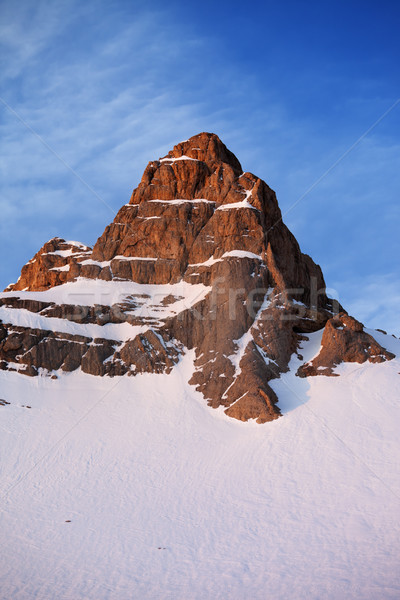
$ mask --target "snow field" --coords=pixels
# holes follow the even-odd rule
[[[170,375],[145,375],[108,379],[73,372],[54,381],[46,377],[32,378],[0,371],[0,396],[11,404],[0,408],[0,444],[2,489],[0,586],[2,598],[17,600],[46,599],[73,600],[180,599],[184,600],[245,599],[397,599],[400,595],[398,560],[400,548],[399,519],[400,480],[398,466],[399,450],[399,359],[381,364],[351,364],[340,367],[341,377],[295,378],[296,358],[292,362],[292,370],[273,383],[285,417],[264,425],[237,422],[206,406],[203,397],[187,384],[193,368],[193,354],[189,351]],[[316,333],[301,350],[306,360],[318,352],[320,341]],[[399,340],[373,332],[382,344],[399,355]]]

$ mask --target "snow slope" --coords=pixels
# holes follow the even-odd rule
[[[0,598],[16,600],[231,599],[383,600],[400,598],[399,458],[400,454],[399,358],[383,364],[351,364],[339,367],[340,377],[300,379],[294,375],[298,360],[293,358],[291,371],[274,382],[285,417],[264,425],[241,423],[205,406],[203,397],[186,384],[192,369],[193,354],[188,353],[170,375],[143,375],[135,377],[99,378],[74,372],[53,380],[46,377],[30,378],[10,372],[0,372],[0,397],[11,404],[0,407],[1,484],[2,488],[0,586]],[[306,360],[318,351],[321,336],[313,334],[302,350]],[[373,332],[381,344],[400,355],[400,340]]]
[[[107,281],[78,278],[77,280],[39,292],[27,292],[23,291],[0,293],[0,298],[17,298],[64,304],[84,306],[92,306],[96,304],[108,306],[128,304],[128,308],[120,309],[124,314],[141,319],[145,325],[132,326],[129,322],[117,323],[108,323],[101,325],[90,323],[78,323],[62,318],[44,316],[22,308],[12,308],[0,305],[0,322],[23,327],[34,328],[95,338],[95,337],[120,341],[126,341],[149,329],[149,324],[154,326],[162,325],[162,321],[187,309],[199,302],[209,293],[211,288],[201,284],[192,285],[182,281],[175,284],[141,284],[125,281]]]

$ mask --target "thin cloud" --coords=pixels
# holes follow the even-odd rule
[[[395,272],[390,274],[383,274],[372,275],[367,278],[356,278],[343,282],[342,286],[345,291],[346,297],[346,309],[369,327],[383,329],[400,337],[400,317],[399,313],[400,299],[400,283],[396,277]]]

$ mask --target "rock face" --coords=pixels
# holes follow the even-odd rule
[[[337,303],[327,298],[321,268],[308,256],[302,253],[294,237],[283,223],[275,194],[265,182],[250,173],[244,173],[238,160],[214,134],[202,133],[178,145],[163,158],[149,163],[139,185],[92,248],[56,238],[47,243],[23,269],[18,282],[8,287],[1,300],[0,369],[15,369],[30,375],[40,372],[68,371],[80,368],[87,373],[110,376],[148,372],[169,372],[187,349],[195,351],[194,371],[190,381],[204,396],[212,407],[223,406],[229,416],[242,420],[255,419],[261,423],[280,417],[278,399],[268,382],[287,370],[291,356],[298,348],[303,336],[325,327],[322,352],[312,363],[301,368],[298,375],[333,374],[334,366],[343,361],[388,360],[392,356],[378,345]],[[61,302],[57,290],[82,290],[82,281],[88,289],[125,289],[117,302]],[[27,327],[18,317],[22,311],[32,313],[40,327]],[[57,331],[57,320],[71,323],[71,329],[63,334]],[[99,336],[74,334],[77,328],[87,334],[94,327]],[[44,291],[38,301],[36,291]]]
[[[300,377],[319,375],[338,376],[338,374],[334,373],[334,368],[342,362],[353,362],[362,363],[368,361],[378,363],[395,358],[395,356],[382,347],[372,336],[365,332],[362,324],[358,321],[345,313],[340,313],[328,321],[325,326],[323,333],[320,352],[312,361],[301,366],[297,372]]]
[[[69,272],[72,265],[78,261],[82,261],[90,256],[92,249],[78,242],[66,241],[60,238],[53,238],[43,246],[29,262],[22,268],[21,275],[16,284],[10,284],[5,291],[30,290],[45,290],[58,285],[65,283],[68,279]]]

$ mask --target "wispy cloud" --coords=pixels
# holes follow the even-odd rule
[[[343,286],[345,296],[346,308],[350,314],[354,315],[366,325],[372,328],[380,328],[386,330],[390,333],[400,336],[400,317],[399,313],[400,299],[400,283],[395,273],[386,273],[379,275],[379,274],[365,278],[356,278],[344,281]]]

